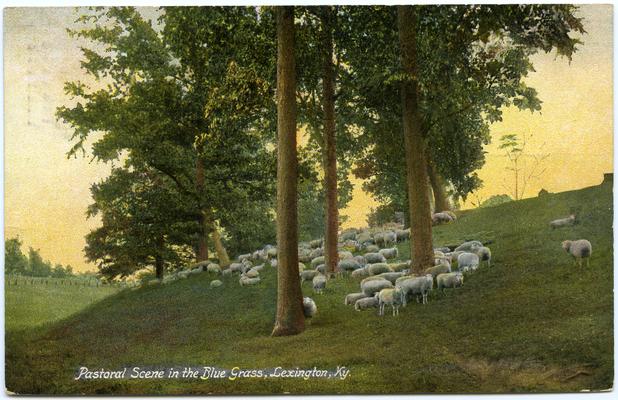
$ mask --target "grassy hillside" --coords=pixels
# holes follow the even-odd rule
[[[71,285],[37,284],[33,285],[25,284],[23,280],[20,285],[5,285],[5,330],[12,331],[34,327],[58,321],[80,311],[89,305],[95,303],[119,290],[110,286],[94,287]]]
[[[434,293],[426,307],[415,303],[401,310],[399,317],[378,317],[374,311],[358,312],[343,304],[344,294],[358,290],[358,283],[348,278],[331,281],[324,295],[314,296],[319,310],[302,335],[274,339],[269,336],[274,322],[276,276],[274,270],[266,268],[260,286],[240,288],[236,278],[226,280],[223,287],[212,289],[207,285],[213,278],[203,274],[162,287],[147,287],[119,292],[58,323],[16,334],[7,333],[6,380],[8,389],[20,393],[204,394],[209,393],[345,393],[506,392],[602,390],[613,386],[613,344],[612,187],[607,185],[558,194],[462,213],[457,223],[435,228],[435,245],[455,243],[468,238],[492,239],[493,264],[471,275],[462,288],[443,294]],[[347,379],[301,379],[177,380],[155,380],[75,381],[72,377],[79,366],[112,369],[136,365],[171,367],[183,365],[252,368],[292,367],[330,369],[344,365],[352,371]],[[594,244],[590,269],[578,269],[560,247],[561,240],[587,238]],[[581,224],[552,232],[547,221],[567,215],[572,207],[581,207]],[[408,254],[408,244],[400,246],[401,255]],[[311,295],[308,283],[304,294]]]

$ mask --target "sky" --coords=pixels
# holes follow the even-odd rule
[[[71,128],[55,120],[56,107],[70,104],[63,90],[64,82],[70,80],[89,81],[80,68],[80,42],[67,35],[66,28],[71,27],[76,15],[73,8],[4,8],[4,86],[5,236],[9,238],[19,234],[24,243],[24,251],[29,245],[40,250],[43,257],[55,263],[70,264],[77,270],[94,269],[83,259],[84,235],[99,224],[97,219],[86,220],[85,213],[90,201],[90,185],[108,176],[111,167],[82,157],[67,159],[66,154],[70,147]],[[550,53],[537,55],[532,60],[536,70],[526,80],[527,84],[537,89],[543,104],[541,113],[520,112],[514,109],[505,109],[503,121],[491,126],[492,144],[486,147],[488,163],[478,172],[485,185],[464,204],[464,208],[473,206],[471,200],[482,200],[496,194],[508,193],[505,157],[497,147],[499,136],[509,133],[531,136],[528,147],[532,153],[549,155],[542,166],[544,174],[528,186],[524,197],[534,196],[542,188],[554,192],[577,189],[601,183],[603,173],[613,170],[612,83],[612,9],[606,5],[585,5],[581,10],[587,32],[582,38],[584,44],[569,62]],[[361,189],[361,181],[353,179],[355,185],[352,202],[341,213],[350,217],[346,226],[362,226],[366,224],[366,214],[378,204]]]

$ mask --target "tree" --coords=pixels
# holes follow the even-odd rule
[[[296,87],[294,45],[294,7],[276,7],[277,31],[277,133],[278,137],[277,160],[277,220],[278,282],[276,319],[272,336],[285,336],[301,333],[304,329],[303,301],[298,268],[297,184],[298,166],[296,143]]]
[[[5,242],[5,274],[16,274],[23,275],[27,273],[29,262],[27,256],[21,251],[22,242],[18,236],[17,237],[8,239]]]
[[[409,195],[409,213],[411,221],[410,225],[412,230],[412,272],[419,274],[427,268],[433,265],[433,248],[431,214],[429,201],[427,168],[426,141],[422,130],[423,122],[419,114],[417,78],[419,74],[416,45],[417,39],[416,27],[418,23],[418,15],[414,6],[398,6],[398,18],[399,40],[401,48],[401,61],[406,77],[402,84],[401,95],[407,183]]]
[[[500,138],[500,144],[498,148],[504,150],[505,154],[509,161],[510,165],[505,169],[513,173],[513,184],[511,188],[514,200],[519,200],[523,198],[527,184],[531,181],[539,178],[545,172],[545,168],[541,168],[544,160],[549,157],[550,153],[531,154],[526,151],[528,137],[524,134],[521,138],[515,134],[507,134]],[[531,159],[531,164],[526,164],[526,159]]]
[[[48,261],[43,261],[39,251],[29,246],[28,257],[28,266],[27,275],[37,277],[46,277],[51,275],[52,269],[51,263]]]

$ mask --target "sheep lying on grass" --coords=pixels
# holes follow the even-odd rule
[[[317,307],[314,301],[314,300],[309,297],[304,297],[303,300],[303,308],[304,316],[307,318],[312,318],[317,312]]]
[[[562,248],[568,253],[573,256],[576,264],[579,264],[580,268],[582,265],[582,259],[586,259],[587,268],[589,265],[589,259],[591,255],[592,249],[591,244],[588,240],[583,239],[574,241],[568,240],[562,241]]]
[[[437,285],[438,290],[442,289],[443,292],[445,288],[454,288],[463,286],[464,278],[462,272],[453,272],[451,273],[445,273],[438,275],[436,279]]]
[[[372,308],[376,308],[379,306],[379,302],[377,297],[375,296],[370,296],[372,297],[367,297],[359,299],[356,301],[354,307],[356,311],[360,311],[365,310]]]
[[[210,287],[213,288],[219,287],[223,285],[223,282],[219,280],[214,280],[210,282]]]
[[[399,313],[399,306],[401,303],[401,288],[397,287],[393,288],[382,289],[378,294],[379,311],[379,315],[384,315],[384,309],[386,305],[391,305],[393,312],[393,316],[398,315]]]
[[[214,264],[209,264],[206,268],[207,272],[212,273],[220,274],[221,272],[221,267],[217,264],[216,264],[212,263]]]
[[[368,297],[365,293],[359,292],[361,293],[351,293],[346,295],[344,301],[344,305],[350,305],[355,304],[357,300]]]
[[[552,229],[554,229],[566,226],[571,226],[575,224],[576,222],[576,216],[572,213],[570,216],[566,218],[558,219],[551,221],[549,224]]]

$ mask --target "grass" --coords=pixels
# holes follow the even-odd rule
[[[434,293],[426,307],[415,303],[401,310],[399,317],[378,317],[375,312],[355,312],[351,306],[343,306],[344,294],[358,290],[358,283],[348,278],[331,281],[324,295],[314,295],[319,311],[301,335],[278,338],[269,337],[274,321],[276,285],[276,272],[268,267],[259,286],[241,288],[235,277],[225,281],[224,286],[212,290],[207,283],[214,278],[203,274],[162,287],[146,287],[118,292],[61,321],[24,330],[6,330],[6,380],[9,391],[26,394],[150,394],[405,393],[471,393],[557,392],[606,389],[613,386],[613,318],[612,189],[610,184],[461,213],[457,223],[434,228],[435,245],[456,243],[468,238],[492,239],[493,267],[483,267],[467,279],[463,287],[443,294]],[[235,380],[113,380],[76,381],[72,378],[79,366],[114,369],[135,365],[161,366],[216,366],[222,368],[309,368],[332,369],[344,365],[352,371],[346,380],[251,378]],[[587,238],[594,244],[590,269],[580,269],[560,247],[561,240]],[[567,215],[572,207],[581,207],[580,225],[551,231],[547,221]],[[409,244],[401,244],[400,255],[409,254]],[[7,310],[16,310],[7,296]],[[304,295],[311,295],[309,284],[305,284]]]

